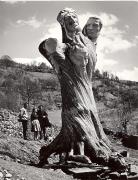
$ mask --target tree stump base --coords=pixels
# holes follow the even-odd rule
[[[82,180],[89,180],[93,179],[95,180],[102,179],[106,180],[105,179],[109,180],[107,179],[124,180],[138,180],[138,166],[132,165],[131,166],[130,172],[121,172],[123,173],[113,172],[109,169],[111,168],[98,166],[96,167],[87,167],[71,168],[67,170],[72,174],[74,178],[78,178]]]
[[[83,167],[79,168],[71,168],[67,170],[72,174],[74,178],[85,179],[86,180],[87,178],[87,180],[91,179],[95,179],[96,180],[97,179],[97,175],[103,173],[105,170],[103,168],[99,167],[100,168],[96,167],[91,168],[87,167]]]
[[[47,169],[60,169],[65,173],[69,175],[71,175],[75,178],[83,180],[90,180],[92,179],[97,180],[101,179],[108,180],[108,179],[113,180],[127,180],[125,179],[132,180],[138,180],[138,166],[134,165],[131,165],[129,170],[127,171],[129,172],[120,172],[111,170],[109,167],[105,166],[101,166],[93,163],[89,164],[75,162],[71,161],[67,161],[66,163],[62,164],[47,164],[42,168]]]

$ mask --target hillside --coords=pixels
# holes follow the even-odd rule
[[[50,143],[50,138],[46,141],[42,140],[36,141],[33,140],[31,134],[29,134],[30,138],[31,139],[26,141],[22,137],[22,130],[21,125],[17,120],[17,114],[10,112],[12,111],[2,110],[1,113],[4,112],[3,117],[4,115],[4,119],[0,119],[0,128],[4,127],[5,131],[4,131],[0,129],[0,179],[5,180],[7,179],[4,177],[10,177],[10,178],[6,180],[45,180],[43,179],[50,180],[73,180],[73,176],[65,174],[61,169],[56,169],[56,170],[49,168],[43,167],[45,168],[38,168],[34,165],[38,163],[38,161],[39,151],[41,147],[42,146]],[[138,165],[138,150],[136,150],[124,147],[123,146],[120,140],[116,139],[113,138],[113,136],[109,136],[109,137],[112,142],[113,147],[118,150],[126,150],[130,154],[130,158],[127,158],[127,161],[132,164]],[[54,134],[52,134],[52,136],[56,136],[60,130],[61,125],[60,110],[53,110],[55,111],[50,111],[48,112],[49,118],[52,123],[54,126]],[[50,163],[57,162],[59,161],[58,155],[51,155],[49,161]],[[48,135],[51,136],[51,134]],[[58,125],[59,127],[56,126]]]
[[[1,177],[1,173],[4,178],[7,171],[7,174],[10,174],[11,178],[7,178],[7,180],[11,179],[12,180],[73,180],[73,177],[70,176],[66,174],[62,171],[58,169],[57,170],[49,169],[49,170],[37,168],[31,166],[20,164],[15,162],[11,162],[0,159],[0,175]]]
[[[16,66],[4,66],[0,66],[0,102],[1,100],[0,108],[3,108],[18,112],[24,101],[27,101],[31,110],[34,105],[37,106],[41,104],[48,110],[56,110],[61,109],[61,101],[60,86],[56,75],[53,70],[48,67],[43,63],[38,66],[34,65],[26,65],[16,64]],[[92,85],[94,95],[99,113],[100,118],[103,123],[110,128],[114,127],[116,131],[126,131],[126,128],[129,133],[137,133],[138,119],[137,111],[138,105],[138,83],[130,81],[122,81],[116,76],[107,72],[100,73],[97,69],[94,74]]]
[[[15,67],[1,68],[1,65],[0,67],[0,99],[1,103],[0,108],[4,108],[13,110],[14,111],[19,111],[19,109],[24,101],[27,101],[31,107],[36,104],[37,105],[42,104],[48,108],[48,109],[55,108],[56,106],[56,101],[59,101],[60,88],[56,77],[54,74],[47,72],[48,73],[36,72],[31,72],[19,67]],[[11,100],[11,96],[15,98],[12,98]],[[15,100],[17,101],[13,101],[13,99]]]
[[[33,136],[30,130],[30,124],[28,130],[28,134],[29,140],[27,141],[23,140],[22,135],[22,126],[17,120],[19,109],[24,101],[29,102],[29,113],[31,113],[32,107],[42,103],[47,110],[50,121],[53,125],[54,129],[54,133],[53,135],[49,129],[48,136],[54,138],[59,133],[61,126],[61,103],[60,86],[55,73],[46,67],[42,66],[37,67],[33,65],[29,66],[21,65],[17,64],[16,67],[8,66],[0,66],[0,138],[0,179],[4,179],[7,177],[12,180],[41,180],[45,179],[54,180],[64,180],[62,179],[70,180],[74,178],[66,174],[59,169],[54,171],[53,169],[40,169],[31,165],[38,162],[39,150],[44,144],[50,143],[51,139],[49,138],[46,142],[42,140],[40,141],[33,141]],[[101,74],[96,71],[94,75],[92,85],[95,98],[100,119],[104,127],[104,128],[112,130],[115,132],[129,132],[129,134],[137,134],[138,120],[138,82],[120,81],[117,77],[109,76],[109,74],[105,72]],[[109,137],[112,142],[114,147],[118,150],[127,150],[131,156],[127,161],[138,166],[138,155],[137,150],[124,147],[119,139],[111,135]],[[51,156],[50,162],[58,162],[58,156]]]

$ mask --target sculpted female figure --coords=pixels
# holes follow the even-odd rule
[[[96,63],[96,59],[95,44],[82,34],[79,24],[78,19],[75,11],[71,9],[65,9],[58,14],[57,19],[60,24],[62,29],[63,39],[63,43],[59,43],[56,39],[50,38],[44,41],[40,44],[39,49],[40,53],[51,63],[57,73],[61,87],[62,105],[62,126],[61,130],[59,134],[50,145],[42,147],[40,151],[40,161],[39,165],[43,166],[47,162],[47,158],[53,153],[64,153],[68,154],[67,158],[79,157],[81,154],[87,162],[108,163],[108,161],[112,151],[111,148],[110,143],[104,132],[99,120],[94,98],[92,88],[92,74]],[[78,150],[78,155],[74,155],[75,147],[79,147]]]

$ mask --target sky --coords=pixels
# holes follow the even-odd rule
[[[38,48],[41,41],[47,38],[52,37],[56,37],[60,42],[62,38],[61,32],[61,28],[59,24],[56,19],[59,11],[67,7],[74,9],[77,13],[79,20],[79,22],[82,29],[89,17],[93,16],[97,16],[102,20],[103,26],[101,33],[98,39],[97,50],[97,63],[96,68],[98,68],[101,72],[106,71],[113,74],[118,76],[121,79],[136,81],[138,81],[138,13],[138,1],[14,1],[0,1],[0,57],[4,55],[8,55],[17,62],[24,63],[34,63],[39,64],[40,62],[44,62],[48,64],[47,60],[39,53]]]

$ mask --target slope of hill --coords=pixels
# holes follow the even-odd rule
[[[54,72],[43,64],[38,67],[34,65],[21,65],[17,64],[19,65],[15,67],[10,67],[4,68],[0,66],[0,102],[1,100],[0,108],[10,109],[18,112],[23,102],[27,101],[29,105],[31,110],[34,105],[37,106],[43,104],[45,108],[49,110],[56,109],[61,109],[61,103],[60,86],[57,77]],[[131,122],[135,121],[135,128],[137,125],[137,117],[134,115],[138,106],[138,83],[129,81],[120,81],[118,77],[111,75],[106,72],[100,73],[97,69],[94,74],[92,85],[95,99],[96,99],[97,106],[101,120],[102,121],[106,121],[108,125],[115,121],[114,126],[117,129],[125,130],[126,126],[130,123],[131,118]],[[132,134],[133,130],[136,134],[137,132],[136,127],[135,130],[132,127],[128,129]],[[122,123],[120,119],[124,120]]]
[[[7,67],[5,68],[10,67],[14,67],[18,64],[17,63],[13,61],[11,57],[7,55],[3,55],[0,59],[0,66],[3,67]]]
[[[39,149],[40,151],[41,146],[51,143],[49,141],[39,140],[41,141],[27,140],[23,140],[22,137],[17,135],[18,134],[17,132],[21,133],[21,129],[13,129],[14,133],[9,134],[9,129],[6,125],[8,120],[12,122],[10,123],[9,124],[11,128],[12,124],[18,123],[18,126],[21,127],[21,125],[17,120],[17,115],[12,113],[13,112],[8,112],[5,110],[5,121],[3,118],[3,122],[2,124],[5,125],[5,132],[0,131],[0,177],[2,180],[6,180],[6,176],[11,177],[8,179],[15,180],[42,180],[46,179],[53,180],[73,180],[73,177],[68,175],[64,173],[60,169],[54,170],[52,169],[38,168],[32,165],[38,163]],[[117,149],[118,150],[127,150],[130,155],[130,159],[127,159],[128,162],[133,164],[138,165],[138,150],[135,150],[128,148],[123,147],[120,141],[110,136],[110,140],[112,141],[113,147]],[[57,135],[60,129],[61,125],[58,120],[59,118],[60,120],[60,111],[55,110],[57,111],[54,111],[48,112],[50,120],[53,124],[54,126],[58,124],[60,128],[54,129],[54,136]],[[50,163],[57,162],[59,160],[58,156],[51,155],[49,161]],[[12,117],[8,119],[6,117]],[[1,128],[1,123],[0,122],[0,126]]]
[[[0,108],[5,108],[0,110],[0,176],[3,176],[3,180],[8,172],[11,174],[11,179],[15,180],[19,179],[34,180],[39,180],[48,179],[52,180],[65,179],[73,179],[72,177],[65,174],[60,170],[53,171],[53,170],[38,169],[38,168],[27,165],[33,162],[37,163],[38,161],[39,150],[42,145],[49,143],[49,141],[33,141],[32,134],[28,133],[30,140],[26,141],[22,139],[22,126],[17,120],[18,111],[23,101],[28,101],[30,106],[30,113],[33,106],[36,105],[43,104],[47,110],[49,109],[48,113],[50,121],[54,126],[54,136],[58,135],[61,125],[61,107],[56,105],[61,103],[60,86],[57,78],[54,73],[46,72],[35,72],[31,70],[35,67],[29,67],[31,71],[26,70],[26,66],[20,66],[12,67],[10,66],[5,68],[0,66],[0,102],[1,100]],[[136,127],[138,123],[137,105],[138,91],[138,84],[134,82],[120,81],[116,78],[117,79],[111,79],[106,77],[101,74],[100,77],[95,75],[93,82],[93,88],[94,94],[96,101],[100,119],[104,126],[113,130],[118,131],[118,130],[123,131],[124,129],[122,125],[125,121],[127,126],[127,130],[131,131],[131,133],[136,134]],[[124,148],[129,152],[131,157],[129,161],[134,164],[138,164],[137,158],[137,150],[133,150],[128,148]],[[112,139],[114,137],[110,137],[114,147],[118,149],[124,149],[120,141]],[[57,156],[51,156],[50,161],[57,161]]]
[[[2,174],[3,178],[2,180],[6,179],[5,177],[7,171],[7,174],[10,174],[10,178],[6,178],[8,179],[7,180],[40,180],[73,180],[73,177],[66,174],[62,171],[58,169],[59,170],[48,169],[50,170],[39,168],[38,168],[31,166],[20,164],[15,162],[11,162],[0,159],[0,177]]]

